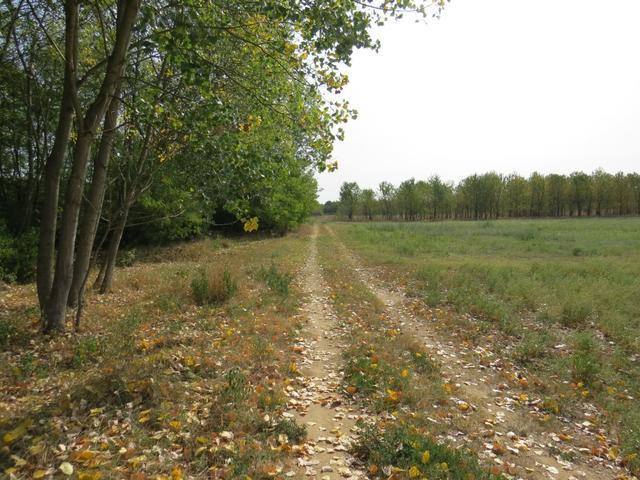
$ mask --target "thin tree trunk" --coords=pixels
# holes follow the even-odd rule
[[[82,121],[81,129],[74,151],[72,169],[68,184],[60,230],[59,246],[53,283],[45,311],[45,332],[64,330],[65,312],[73,275],[74,251],[80,210],[88,161],[98,125],[104,117],[122,73],[133,27],[139,7],[140,0],[120,0],[118,7],[116,37],[112,53],[109,58],[105,76],[98,95],[89,107]]]
[[[119,91],[116,90],[105,118],[103,131],[98,152],[94,161],[94,167],[93,176],[78,236],[78,241],[72,282],[67,303],[70,307],[76,306],[83,291],[87,276],[92,252],[104,198],[108,165],[116,132],[117,116],[120,104]]]
[[[70,135],[74,113],[74,103],[75,81],[77,62],[78,38],[78,6],[73,2],[68,2],[65,6],[65,69],[61,104],[54,142],[51,153],[45,165],[43,202],[40,222],[38,256],[37,263],[37,291],[40,308],[43,314],[51,291],[53,277],[53,265],[59,196],[60,181]]]
[[[103,294],[108,292],[112,285],[118,250],[127,221],[128,215],[132,201],[126,198],[121,214],[118,219],[109,242],[107,253],[103,267],[104,271],[102,280],[99,291]]]

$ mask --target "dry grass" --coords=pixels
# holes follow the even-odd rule
[[[0,356],[0,470],[19,479],[53,475],[64,461],[71,463],[82,478],[180,478],[186,475],[197,478],[268,478],[288,462],[288,448],[278,444],[278,436],[286,431],[299,441],[301,436],[294,426],[282,421],[283,388],[289,381],[293,356],[289,348],[298,326],[296,294],[286,302],[274,300],[268,288],[250,276],[247,266],[260,264],[266,254],[283,270],[295,272],[307,251],[304,236],[293,235],[283,239],[229,245],[218,251],[210,248],[210,240],[182,246],[170,262],[138,264],[119,271],[111,294],[89,296],[82,332],[49,339],[37,334],[38,315],[33,286],[11,287],[0,294],[3,316],[15,329]],[[212,268],[222,258],[240,287],[236,295],[226,303],[198,306],[192,300],[191,280],[203,268]]]

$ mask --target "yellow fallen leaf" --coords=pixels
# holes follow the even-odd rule
[[[409,376],[409,370],[405,368],[401,373],[401,377],[406,378]]]
[[[172,480],[182,480],[183,478],[183,474],[182,470],[178,467],[174,467],[171,472],[171,476]]]
[[[26,434],[27,430],[31,423],[31,420],[21,422],[17,427],[10,431],[4,434],[3,438],[3,442],[8,445],[12,444],[21,438]]]
[[[59,466],[59,470],[65,475],[69,476],[73,474],[74,468],[72,464],[68,462],[64,462]]]
[[[464,412],[468,411],[470,407],[468,403],[462,401],[457,404],[457,408],[461,411]]]
[[[43,478],[48,475],[48,471],[46,470],[37,470],[33,473],[32,478],[35,479],[39,479]]]
[[[130,458],[127,462],[135,467],[136,467],[142,463],[146,460],[146,456],[144,455],[141,455],[137,456]]]
[[[413,466],[408,470],[408,474],[410,478],[414,478],[419,477],[421,473],[418,467],[417,466]]]
[[[102,476],[101,472],[97,471],[95,472],[78,472],[78,480],[99,480],[103,477]]]
[[[99,452],[88,450],[83,450],[85,451],[76,452],[72,453],[72,455],[73,459],[81,461],[87,461],[92,459],[95,458],[98,453]]]
[[[181,422],[177,420],[172,420],[174,421],[169,422],[170,427],[176,431],[181,429]]]
[[[391,389],[387,389],[388,399],[389,400],[395,402],[399,400],[400,396],[400,392]]]
[[[44,451],[44,444],[42,443],[38,443],[29,447],[29,452],[33,455],[37,455]]]

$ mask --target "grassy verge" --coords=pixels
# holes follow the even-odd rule
[[[435,405],[440,405],[435,414],[445,419],[450,415],[449,409],[456,408],[447,401],[447,386],[442,383],[439,368],[429,357],[428,352],[408,333],[401,330],[396,320],[387,316],[381,303],[365,285],[354,278],[354,272],[338,254],[336,242],[328,235],[323,235],[318,239],[320,256],[325,278],[331,290],[330,296],[337,314],[350,329],[351,341],[345,352],[344,389],[377,414],[380,421],[375,425],[363,426],[364,433],[354,452],[366,465],[371,476],[375,478],[444,478],[496,478],[479,466],[474,456],[465,451],[454,449],[437,439],[437,435],[449,429],[443,423],[438,425],[429,420],[425,412],[433,412]]]
[[[640,298],[640,219],[583,219],[402,224],[393,223],[352,225],[340,224],[334,227],[344,241],[373,265],[386,266],[389,281],[405,284],[428,307],[442,311],[452,309],[457,313],[452,320],[474,343],[493,342],[493,348],[536,374],[568,407],[575,406],[577,411],[585,402],[596,402],[605,413],[608,426],[621,437],[621,458],[637,473],[640,469],[637,453],[640,449],[640,411],[636,400],[640,395]]]
[[[271,479],[286,466],[292,445],[304,439],[304,428],[280,416],[284,405],[283,389],[290,382],[293,354],[289,348],[297,327],[296,313],[300,298],[293,289],[273,288],[255,276],[255,269],[271,268],[287,279],[300,267],[308,247],[304,234],[285,238],[222,248],[209,240],[181,246],[180,255],[174,254],[170,262],[138,264],[120,271],[113,295],[89,297],[83,333],[45,340],[36,333],[37,316],[32,287],[11,288],[2,299],[15,315],[1,320],[11,324],[0,354],[0,471],[18,478],[45,478],[71,466],[78,478],[178,479],[183,477]]]

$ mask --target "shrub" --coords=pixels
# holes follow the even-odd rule
[[[225,302],[236,294],[237,290],[237,284],[229,271],[226,268],[222,271],[215,269],[202,269],[191,282],[192,294],[197,305],[207,305],[221,303]]]
[[[123,250],[119,252],[117,259],[117,265],[120,267],[129,267],[133,265],[136,261],[137,255],[136,249],[129,249],[127,250]]]
[[[290,274],[280,272],[274,264],[272,264],[268,269],[263,266],[260,267],[257,276],[261,280],[273,291],[281,295],[286,296],[289,292],[289,288],[292,278]]]

